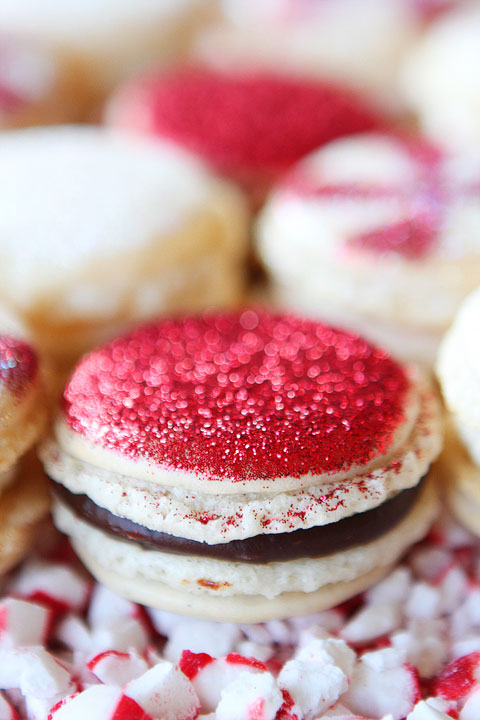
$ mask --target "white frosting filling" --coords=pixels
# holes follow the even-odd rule
[[[415,486],[441,450],[441,420],[438,400],[430,389],[422,388],[421,409],[410,434],[402,445],[390,453],[378,468],[337,479],[334,483],[329,477],[318,478],[317,483],[306,488],[284,492],[272,484],[269,493],[244,492],[245,488],[238,489],[236,494],[223,495],[220,503],[218,495],[207,492],[209,488],[204,485],[189,490],[178,473],[171,473],[177,482],[168,487],[100,468],[71,455],[52,441],[45,443],[41,451],[43,461],[49,475],[75,494],[86,494],[98,505],[118,516],[126,518],[151,529],[211,544],[223,543],[262,534],[281,533],[335,522],[358,512],[363,512],[379,505],[403,489]]]
[[[171,587],[203,594],[227,597],[238,595],[258,595],[273,598],[285,592],[312,592],[327,584],[349,581],[382,565],[388,565],[396,560],[409,545],[423,537],[437,512],[438,504],[431,483],[425,489],[412,510],[403,521],[392,530],[373,542],[321,558],[312,558],[262,564],[242,563],[142,549],[137,543],[116,539],[80,520],[67,508],[59,503],[55,503],[54,514],[56,525],[72,538],[80,553],[84,552],[96,558],[99,564],[129,579],[135,584],[136,580],[149,579],[164,583]],[[219,586],[213,588],[210,582]]]

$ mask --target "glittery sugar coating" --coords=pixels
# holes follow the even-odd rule
[[[16,338],[3,334],[0,338],[0,383],[5,384],[9,392],[20,399],[36,376],[38,369],[38,359],[33,349],[26,343]]]
[[[226,173],[255,168],[264,171],[283,170],[308,152],[337,137],[379,127],[381,120],[363,101],[349,91],[325,83],[288,78],[266,73],[247,75],[235,75],[198,69],[181,69],[175,72],[150,77],[133,83],[125,92],[125,113],[131,117],[132,128],[168,138],[203,156],[218,169]]]
[[[335,472],[355,464],[363,465],[388,448],[394,432],[403,419],[408,380],[402,368],[387,355],[356,336],[311,321],[246,309],[243,313],[220,314],[161,321],[154,325],[144,326],[83,358],[64,392],[64,411],[67,425],[89,441],[134,459],[147,459],[160,466],[201,474],[203,478],[242,481]]]

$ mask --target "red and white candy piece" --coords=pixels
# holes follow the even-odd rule
[[[298,660],[293,659],[284,665],[278,677],[278,687],[289,694],[305,720],[311,720],[324,712],[338,700],[348,687],[348,679],[340,668],[332,664],[321,664],[314,661]]]
[[[15,578],[9,588],[10,592],[27,599],[44,603],[61,612],[69,611],[81,611],[87,605],[90,589],[90,583],[88,579],[67,565],[54,563],[33,562],[24,566],[21,571]]]
[[[216,720],[274,720],[278,711],[283,704],[284,698],[273,676],[267,672],[255,674],[245,671],[222,690],[221,699],[216,710]]]
[[[390,638],[391,645],[405,655],[407,662],[416,667],[421,678],[432,678],[438,673],[447,659],[448,647],[446,622],[442,619],[435,620],[414,620],[409,622],[407,628],[394,633]]]
[[[60,621],[56,627],[54,635],[55,639],[59,641],[64,645],[72,650],[87,653],[91,653],[93,644],[91,634],[84,621],[76,615],[68,614]]]
[[[313,635],[304,634],[299,648],[295,654],[296,659],[302,661],[315,662],[324,665],[332,664],[341,669],[348,679],[353,673],[356,658],[356,654],[354,650],[345,643],[342,639],[329,636],[321,627]]]
[[[137,702],[123,694],[118,688],[105,685],[97,685],[63,700],[52,707],[47,720],[154,720],[151,716],[140,707]]]
[[[122,687],[123,685],[147,672],[148,668],[146,661],[135,652],[128,653],[111,650],[103,652],[93,657],[88,663],[88,669],[104,684]]]
[[[351,680],[351,684],[349,689],[342,698],[342,702],[354,712],[367,717],[382,717],[388,714],[392,715],[393,720],[401,720],[408,715],[421,697],[418,676],[414,668],[402,662],[401,654],[391,648],[364,654],[357,664]]]
[[[241,675],[247,671],[254,674],[267,671],[267,666],[254,658],[245,657],[235,653],[230,654],[222,658],[215,658],[206,653],[193,653],[184,649],[179,661],[179,666],[181,670],[191,682],[199,699],[202,712],[210,712],[215,710],[221,698],[223,690],[227,687]]]
[[[234,650],[242,636],[239,626],[231,623],[221,623],[189,618],[182,618],[176,621],[166,634],[169,636],[164,651],[165,658],[172,662],[177,662],[183,651],[187,649],[193,652],[200,652],[207,653],[215,657],[223,657]],[[151,611],[151,616],[155,627],[161,632],[163,625],[161,621],[157,623],[157,615],[155,611]]]
[[[459,716],[459,720],[478,720],[480,717],[480,685],[468,696]]]
[[[369,589],[365,595],[367,603],[402,603],[406,600],[412,579],[410,570],[405,567],[399,567],[392,572],[385,578],[376,585]]]
[[[144,652],[147,647],[149,639],[144,624],[140,619],[132,618],[122,620],[118,620],[107,626],[95,628],[92,633],[92,651],[97,652],[108,650],[115,650],[121,652],[127,652],[132,649],[140,653]]]
[[[354,644],[358,644],[367,643],[375,639],[392,632],[401,626],[402,618],[401,606],[397,603],[373,603],[366,606],[356,613],[348,623],[343,628],[340,635],[347,641]]]
[[[451,720],[452,716],[437,709],[425,701],[420,701],[408,715],[406,720]]]
[[[88,610],[88,619],[92,628],[103,627],[111,625],[117,621],[121,621],[138,616],[138,606],[134,603],[118,595],[104,586],[97,583],[94,587],[91,597]]]
[[[139,677],[127,683],[123,689],[124,694],[135,701],[156,720],[192,720],[197,717],[200,705],[199,701],[192,684],[182,672],[175,666],[165,661],[158,664]]]
[[[24,695],[34,695],[38,697],[51,697],[63,691],[68,692],[70,687],[70,674],[57,660],[54,656],[41,647],[34,647],[30,648],[10,649],[0,650],[0,689],[19,688]]]
[[[445,667],[438,677],[434,685],[435,694],[447,699],[456,701],[461,700],[467,696],[480,682],[480,652],[474,652],[450,663]]]
[[[8,597],[0,602],[0,647],[10,647],[46,644],[52,624],[53,614],[51,609],[38,604]]]
[[[0,691],[0,720],[20,720],[20,717],[15,709],[7,700]]]

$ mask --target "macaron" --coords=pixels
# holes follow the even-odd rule
[[[158,67],[174,62],[185,53],[195,30],[210,17],[214,4],[209,0],[139,0],[133,3],[128,0],[86,0],[76,3],[60,3],[55,0],[47,0],[40,5],[34,0],[3,0],[0,9],[0,34],[25,37],[48,48],[57,49],[72,59],[85,82],[86,100],[90,107],[94,106],[117,84],[133,73],[152,65]]]
[[[0,130],[31,125],[48,124],[78,120],[84,111],[85,91],[82,75],[72,58],[58,48],[35,40],[31,38],[3,32],[0,24]]]
[[[423,132],[434,140],[455,149],[459,148],[468,153],[480,143],[480,87],[477,70],[480,63],[480,6],[476,2],[456,3],[458,7],[438,18],[406,55],[402,72],[403,92],[411,109],[416,115]]]
[[[480,292],[477,288],[466,300],[442,342],[437,363],[437,371],[453,429],[442,462],[444,470],[446,495],[449,505],[457,517],[471,532],[480,535],[480,381],[478,368],[480,359],[480,342],[478,336],[480,305]]]
[[[127,328],[132,322],[161,314],[230,306],[239,302],[243,292],[243,261],[246,253],[248,214],[240,192],[211,174],[201,163],[171,144],[150,141],[92,126],[62,126],[11,131],[0,136],[0,182],[2,189],[0,201],[0,296],[13,307],[28,325],[38,347],[60,368],[67,368],[84,351]]]
[[[328,608],[358,593],[382,577],[403,552],[426,533],[438,509],[430,467],[441,449],[442,433],[439,403],[434,391],[419,374],[359,337],[310,320],[260,311],[246,310],[162,320],[139,328],[86,355],[77,365],[65,390],[53,436],[42,445],[41,456],[53,484],[55,524],[69,536],[77,553],[98,580],[130,599],[165,610],[224,621],[257,622]]]
[[[0,312],[0,516],[2,520],[0,527],[0,573],[4,573],[21,560],[30,547],[37,523],[46,513],[49,505],[48,490],[43,473],[31,450],[44,428],[46,421],[45,399],[41,363],[23,327],[8,311],[1,307]]]
[[[358,331],[401,357],[432,367],[441,339],[465,297],[480,283],[480,242],[478,231],[480,212],[480,156],[479,152],[451,153],[418,137],[379,133],[369,133],[335,141],[313,153],[298,164],[273,190],[262,212],[257,230],[258,252],[270,277],[274,296],[282,305]]]
[[[282,75],[275,70],[262,72],[222,71],[198,67],[184,67],[165,73],[157,73],[135,78],[115,92],[106,109],[106,120],[110,125],[157,138],[172,141],[200,157],[215,170],[240,184],[247,191],[256,207],[263,199],[266,191],[279,175],[308,152],[337,137],[378,127],[383,121],[366,101],[351,91],[324,81],[295,78]]]

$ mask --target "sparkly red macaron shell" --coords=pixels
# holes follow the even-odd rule
[[[36,377],[38,369],[38,360],[34,351],[31,346],[17,338],[7,335],[0,335],[0,383],[4,383],[9,392],[19,399],[23,396],[29,386]]]
[[[281,171],[310,151],[334,138],[379,127],[383,123],[375,112],[362,100],[347,90],[325,83],[289,78],[266,73],[244,75],[216,73],[210,70],[197,68],[179,70],[134,81],[120,91],[112,104],[111,122],[134,130],[169,139],[202,156],[219,170],[226,173],[249,169],[268,171]]]
[[[196,473],[207,479],[227,478],[238,481],[336,472],[353,464],[364,464],[388,448],[394,432],[404,417],[405,397],[409,382],[401,366],[362,339],[315,322],[248,309],[241,313],[220,314],[163,321],[141,328],[86,356],[78,365],[64,393],[64,416],[71,429],[91,442],[134,459],[147,459],[156,465]]]

